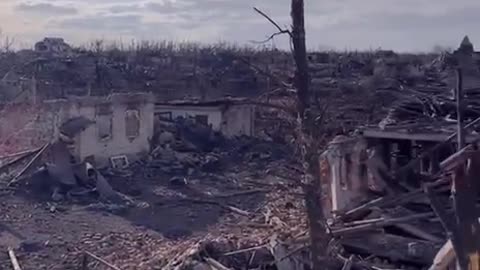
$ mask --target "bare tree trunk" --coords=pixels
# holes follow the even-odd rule
[[[310,97],[309,86],[310,81],[307,58],[305,32],[304,9],[304,0],[292,0],[291,6],[292,28],[292,39],[294,50],[294,56],[296,67],[295,81],[297,92],[298,127],[297,134],[298,143],[300,147],[304,172],[304,178],[302,182],[305,194],[305,201],[310,230],[312,262],[314,270],[329,269],[325,260],[329,240],[328,238],[326,224],[321,201],[321,197],[322,191],[317,150],[318,150],[312,136],[313,126]]]
[[[304,119],[305,113],[309,106],[309,81],[310,81],[308,69],[306,46],[304,15],[304,0],[292,0],[291,10],[292,24],[292,39],[294,50],[294,59],[297,67],[295,76],[295,80],[297,91],[298,101],[297,108],[300,116]]]

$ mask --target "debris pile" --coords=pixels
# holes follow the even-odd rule
[[[453,91],[449,91],[444,88],[432,87],[427,88],[403,89],[395,94],[400,98],[393,104],[387,115],[379,124],[382,129],[401,126],[414,128],[428,123],[434,123],[438,126],[447,124],[455,123],[457,118],[455,97],[453,95]],[[479,117],[480,106],[478,98],[479,89],[468,89],[465,93],[466,98],[464,102],[465,109],[464,114],[465,120],[470,121]]]
[[[431,265],[436,253],[447,242],[447,237],[440,222],[435,213],[431,208],[427,195],[420,189],[403,194],[380,197],[367,202],[353,209],[338,214],[331,225],[332,235],[338,240],[338,244],[342,247],[338,254],[346,259],[355,254],[355,262],[372,267],[378,267],[384,269],[398,268],[405,269],[405,266],[416,269],[421,269]],[[442,192],[442,202],[448,203],[448,194],[449,189],[448,182],[440,180],[434,184],[429,184],[435,186],[435,191]]]
[[[381,176],[386,183],[386,188],[383,192],[366,196],[362,203],[335,212],[333,218],[329,221],[330,233],[335,241],[332,253],[337,257],[363,269],[424,269],[429,266],[433,269],[445,269],[455,264],[455,256],[452,256],[454,246],[467,245],[467,241],[473,241],[474,235],[466,236],[461,235],[466,231],[464,222],[470,218],[478,225],[478,205],[475,204],[478,193],[478,186],[475,182],[479,175],[477,168],[480,152],[470,145],[453,154],[439,164],[440,170],[434,173],[420,175],[416,174],[409,174],[416,179],[413,186],[402,181],[401,175],[412,171],[407,169],[433,154],[433,148],[418,157],[405,166],[397,169],[393,177],[386,174]],[[448,141],[436,146],[445,145]]]
[[[25,161],[8,167],[5,184],[17,175],[18,181],[5,194],[6,202],[0,205],[2,222],[13,230],[18,228],[32,236],[31,240],[39,243],[36,251],[22,250],[20,235],[12,244],[21,264],[27,268],[34,265],[39,269],[64,269],[77,268],[84,263],[93,268],[104,261],[120,269],[188,269],[192,266],[221,265],[236,268],[240,265],[255,267],[265,267],[276,264],[275,258],[285,256],[284,242],[305,233],[306,227],[303,210],[301,189],[297,186],[298,172],[289,147],[282,143],[246,137],[227,139],[207,126],[183,118],[161,127],[149,153],[138,160],[133,160],[123,167],[97,169],[85,162],[79,171],[69,163],[68,143],[76,123],[86,122],[79,119],[65,124],[60,138],[42,147],[19,155]],[[38,218],[46,227],[29,221],[18,212],[19,207]],[[9,264],[9,258],[0,256],[0,263]],[[7,158],[5,163],[12,163],[18,156]],[[101,228],[91,223],[96,220],[103,224]],[[44,232],[52,235],[45,239]],[[0,238],[6,236],[0,232]]]

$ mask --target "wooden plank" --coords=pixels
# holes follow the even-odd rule
[[[460,250],[461,246],[460,237],[456,227],[455,221],[453,219],[447,212],[435,193],[429,186],[425,186],[425,191],[430,201],[431,206],[434,211],[440,220],[440,222],[444,228],[448,237],[452,243],[454,250]]]
[[[463,101],[463,76],[461,68],[457,68],[456,72],[457,82],[456,94],[457,124],[457,146],[459,152],[465,145],[465,137],[464,120]]]
[[[456,256],[453,247],[452,243],[449,239],[442,247],[438,252],[435,257],[432,264],[429,269],[430,270],[447,270],[454,262],[455,264]]]
[[[462,163],[466,162],[467,159],[471,157],[474,153],[478,153],[478,151],[473,151],[473,149],[472,145],[467,145],[467,146],[450,156],[446,159],[440,163],[440,169],[444,171],[452,170],[455,167]]]
[[[10,260],[11,260],[12,266],[14,270],[22,270],[15,254],[14,250],[12,248],[8,248],[8,252]]]
[[[346,249],[350,249],[354,250],[362,255],[372,255],[389,259],[393,262],[400,262],[398,261],[417,263],[425,265],[431,265],[432,259],[436,255],[437,249],[434,245],[428,242],[398,236],[389,234],[365,233],[364,234],[352,236],[346,236],[339,240],[340,244]]]
[[[405,140],[422,141],[426,141],[443,142],[449,138],[448,134],[436,133],[409,133],[405,131],[397,131],[381,130],[376,128],[374,129],[365,129],[362,133],[364,137],[371,138],[388,139]],[[469,139],[472,139],[473,136],[469,136]]]
[[[18,163],[27,158],[31,155],[35,153],[36,152],[32,152],[24,155],[20,156],[13,160],[5,164],[0,167],[0,172],[6,171],[8,168]]]
[[[349,270],[351,269],[353,265],[353,261],[354,257],[352,254],[347,261],[346,259],[344,266],[343,265],[342,270]]]
[[[457,131],[449,136],[444,140],[431,148],[425,151],[416,158],[412,160],[407,164],[401,168],[397,170],[395,174],[397,178],[401,175],[407,172],[413,167],[414,167],[420,163],[422,159],[423,159],[431,155],[437,151],[442,147],[450,142],[457,137]],[[467,137],[467,142],[472,144],[478,142],[476,141],[480,140],[479,136],[471,136]],[[474,126],[479,123],[480,123],[480,117],[473,121],[463,127],[466,129]],[[428,139],[427,139],[426,141],[433,141]]]
[[[372,208],[373,207],[387,207],[393,205],[399,206],[399,205],[407,203],[412,201],[425,195],[423,189],[417,189],[410,192],[401,195],[393,196],[388,196],[377,198],[366,203],[353,209],[347,211],[343,213],[336,213],[340,219],[344,220],[351,216],[361,212]],[[426,184],[429,188],[433,189],[448,183],[451,181],[446,178],[430,183]]]
[[[398,224],[394,224],[393,226],[398,228],[418,238],[426,241],[430,241],[436,243],[440,243],[444,242],[444,239],[442,239],[432,234],[413,225],[404,223],[400,223]]]
[[[9,158],[12,158],[20,156],[26,155],[37,152],[37,151],[41,150],[42,147],[38,147],[40,148],[32,149],[28,150],[19,152],[16,153],[3,156],[0,157],[0,161],[1,160]]]
[[[383,227],[399,223],[402,223],[414,220],[432,217],[436,215],[432,212],[427,213],[416,214],[404,217],[394,218],[383,218],[379,220],[375,219],[372,223],[368,224],[364,224],[359,226],[344,228],[331,231],[334,236],[338,236],[366,231],[381,227]]]
[[[225,266],[216,260],[212,258],[204,258],[204,259],[210,266],[211,267],[215,270],[230,270],[232,269]]]
[[[104,265],[114,270],[121,270],[121,269],[114,265],[93,254],[87,251],[84,251],[84,255],[85,254],[99,262]]]
[[[37,153],[27,165],[8,183],[8,186],[11,186],[19,181],[20,177],[32,166],[35,161],[39,159],[42,154],[48,149],[51,144],[49,143],[48,143],[44,145],[41,150],[37,152]]]

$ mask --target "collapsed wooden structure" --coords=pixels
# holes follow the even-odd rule
[[[341,246],[341,255],[345,258],[355,255],[359,264],[369,268],[380,269],[395,267],[403,269],[407,267],[436,269],[479,269],[480,229],[478,203],[479,186],[477,180],[480,176],[480,151],[477,146],[480,139],[475,129],[480,122],[480,118],[469,119],[465,126],[462,99],[461,71],[459,73],[459,85],[457,89],[456,123],[432,118],[429,122],[411,122],[407,125],[396,122],[394,125],[362,128],[357,138],[338,137],[333,141],[320,160],[323,190],[327,191],[324,197],[324,204],[328,210],[332,234]]]

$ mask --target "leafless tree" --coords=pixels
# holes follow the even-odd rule
[[[321,201],[322,197],[322,189],[319,168],[318,157],[318,144],[314,137],[316,127],[314,119],[318,118],[317,112],[322,111],[315,107],[317,103],[312,103],[312,94],[310,91],[310,82],[306,46],[305,20],[304,13],[304,0],[291,0],[291,7],[292,29],[283,29],[273,20],[263,12],[255,8],[255,11],[264,17],[277,28],[278,32],[271,35],[267,40],[268,41],[281,34],[286,34],[290,36],[296,68],[294,83],[294,87],[296,90],[296,145],[299,149],[300,157],[304,172],[303,173],[302,185],[305,195],[305,201],[309,224],[309,228],[311,243],[312,266],[314,270],[329,269],[329,264],[327,259],[326,261],[329,238]]]
[[[11,37],[8,35],[4,34],[1,28],[0,29],[0,52],[10,52],[13,50],[13,46],[15,42],[15,38]]]

